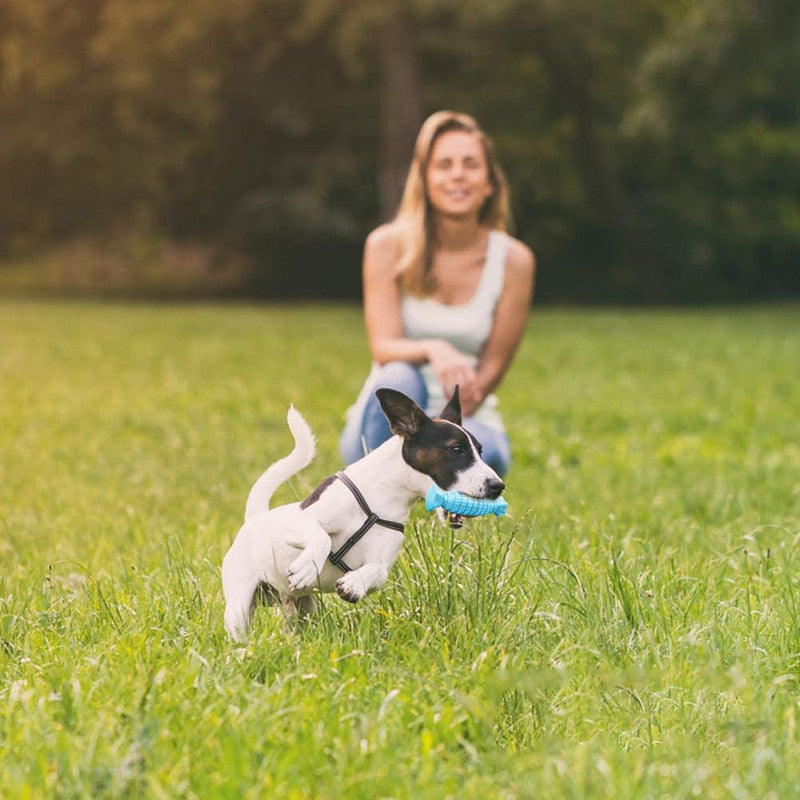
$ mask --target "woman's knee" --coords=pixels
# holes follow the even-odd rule
[[[506,442],[490,442],[488,446],[484,448],[483,457],[484,461],[502,478],[507,474],[511,461],[510,451]]]
[[[511,454],[510,443],[505,433],[489,428],[468,418],[464,422],[464,427],[474,435],[482,445],[482,459],[502,477],[507,473],[511,463]]]
[[[424,405],[426,399],[427,391],[424,380],[420,371],[416,366],[407,362],[399,361],[393,361],[382,365],[375,380],[375,388],[389,388],[403,393],[415,400],[419,404]]]
[[[397,361],[385,364],[379,370],[372,383],[372,389],[358,418],[354,417],[349,420],[340,440],[340,451],[346,463],[351,463],[381,444],[392,435],[388,421],[375,394],[376,389],[387,388],[402,392],[423,408],[427,405],[427,389],[420,371],[412,364]]]

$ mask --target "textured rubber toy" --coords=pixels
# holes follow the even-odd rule
[[[451,513],[467,516],[479,516],[493,514],[500,516],[505,514],[508,504],[502,497],[494,500],[474,498],[459,492],[452,491],[446,492],[434,484],[427,492],[425,504],[428,512],[440,507]]]

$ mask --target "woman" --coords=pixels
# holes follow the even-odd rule
[[[528,247],[505,232],[510,214],[508,187],[490,140],[470,115],[442,110],[427,119],[420,130],[398,214],[393,221],[374,230],[366,240],[363,263],[365,319],[373,367],[355,405],[350,409],[340,445],[344,461],[351,463],[386,440],[392,434],[373,392],[380,387],[394,388],[413,398],[431,416],[439,413],[458,384],[465,426],[482,443],[484,459],[502,476],[510,466],[510,447],[493,391],[500,385],[523,335],[533,291],[535,259]]]

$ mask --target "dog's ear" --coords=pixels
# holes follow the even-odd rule
[[[442,419],[456,424],[460,426],[462,423],[462,415],[460,401],[459,387],[457,384],[450,400],[439,416]]]
[[[412,400],[402,393],[393,389],[381,388],[376,391],[376,395],[386,416],[389,421],[392,432],[404,438],[414,436],[429,419],[422,409]]]

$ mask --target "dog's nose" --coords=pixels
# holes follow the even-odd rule
[[[505,487],[504,482],[498,478],[489,478],[486,483],[486,494],[489,499],[495,499],[500,496]]]

